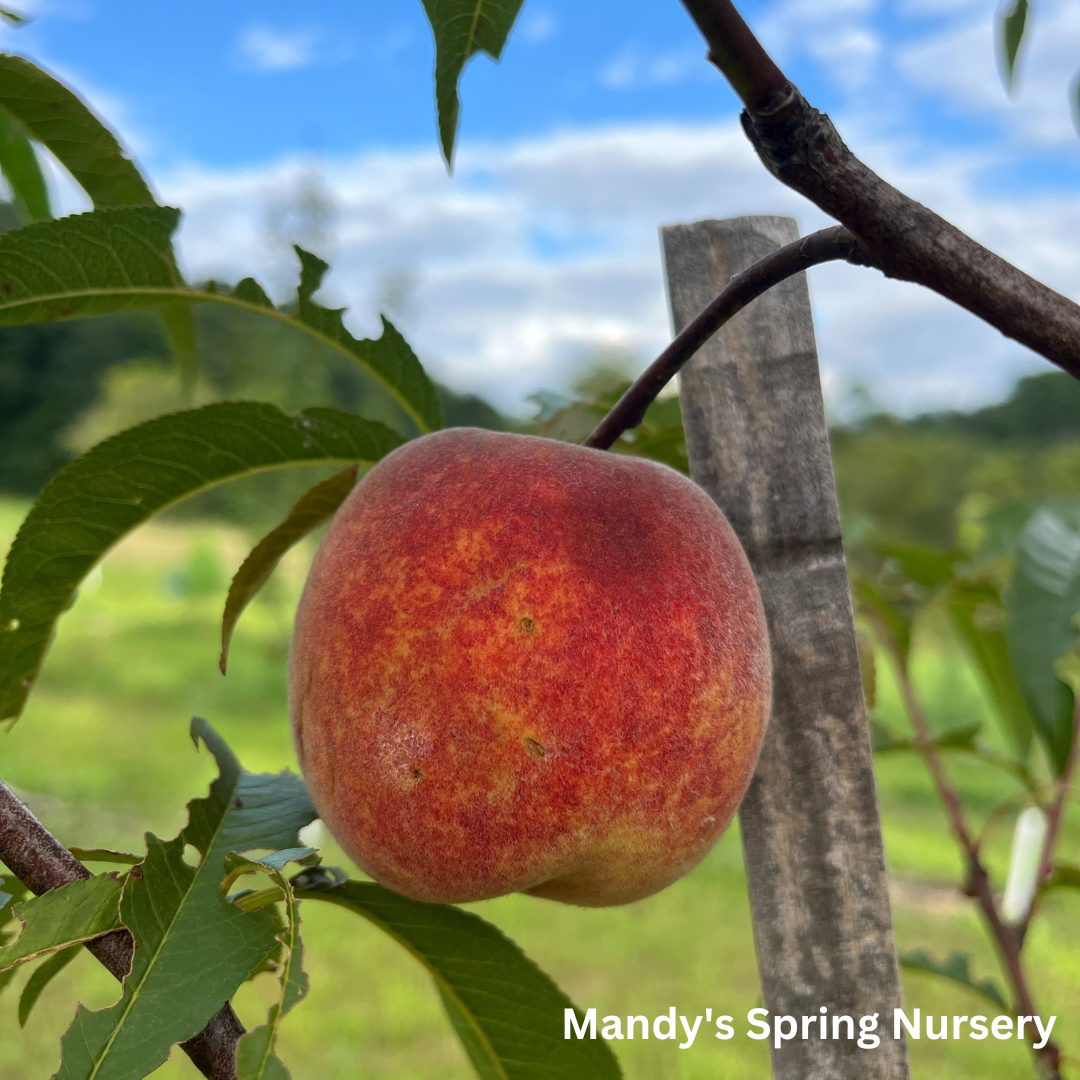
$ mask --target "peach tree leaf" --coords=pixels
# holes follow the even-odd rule
[[[143,856],[132,853],[102,848],[87,848],[73,847],[69,849],[72,855],[80,862],[87,862],[108,863],[126,865],[135,865],[142,861]]]
[[[279,981],[281,989],[279,1000],[270,1007],[266,1023],[245,1034],[240,1040],[236,1052],[237,1080],[288,1080],[289,1072],[274,1053],[281,1020],[308,992],[309,984],[307,975],[303,970],[303,945],[300,936],[300,916],[292,885],[283,872],[285,864],[292,861],[307,863],[315,853],[309,848],[280,851],[257,861],[232,862],[230,878],[239,873],[258,871],[265,873],[280,890],[285,902],[287,923],[284,932],[278,935],[284,956]]]
[[[111,132],[73,92],[48,73],[21,57],[0,54],[0,107],[17,121],[30,137],[46,146],[83,189],[96,207],[153,204],[156,200],[136,166]]]
[[[458,82],[467,63],[477,52],[484,52],[495,61],[499,59],[511,29],[523,4],[523,0],[422,0],[433,32],[436,48],[435,85],[441,147],[448,168],[452,161],[459,114]]]
[[[226,601],[222,623],[222,647],[219,665],[223,675],[226,671],[228,650],[234,628],[245,607],[269,578],[285,553],[298,542],[332,516],[351,491],[355,482],[357,468],[354,464],[314,486],[295,503],[285,520],[262,539],[245,559],[233,578]]]
[[[1029,10],[1029,0],[1013,0],[1009,7],[1000,13],[997,29],[999,51],[1003,69],[1002,73],[1006,88],[1011,91],[1014,85],[1016,66],[1019,51],[1025,35]]]
[[[1003,727],[1012,747],[1014,759],[1026,762],[1032,738],[1032,719],[1010,661],[1005,635],[1005,610],[996,585],[987,578],[957,578],[949,587],[946,594],[951,620],[990,689]]]
[[[1001,992],[993,981],[989,979],[975,981],[969,970],[970,957],[965,953],[954,952],[943,962],[934,961],[924,950],[914,950],[899,954],[900,965],[905,968],[935,974],[964,986],[994,1003],[998,1007],[1005,1011],[1008,1007]]]
[[[348,881],[342,884],[323,884],[318,871],[302,873],[293,879],[296,896],[302,901],[321,900],[352,910],[388,934],[419,960],[433,977],[454,1027],[482,1080],[617,1080],[622,1074],[605,1040],[564,1039],[564,1010],[574,1007],[564,992],[493,925],[454,906],[425,903],[408,899],[371,882]]]
[[[119,1002],[95,1013],[81,1005],[61,1044],[61,1064],[56,1080],[139,1080],[164,1062],[172,1045],[198,1033],[277,944],[275,922],[263,911],[246,912],[224,898],[221,888],[227,855],[236,849],[296,847],[300,830],[317,816],[300,778],[290,773],[256,775],[246,772],[226,744],[203,719],[192,722],[192,739],[203,742],[215,757],[219,770],[207,796],[189,803],[189,822],[179,836],[167,842],[147,833],[147,859],[129,875],[120,903],[121,918],[136,940],[134,959]],[[201,855],[198,867],[188,866],[183,857],[186,844],[194,846]]]
[[[24,924],[21,934],[15,941],[0,950],[0,969],[8,969],[68,946],[95,938],[121,926],[119,907],[123,883],[114,875],[108,874],[72,882],[13,906],[13,916]]]
[[[24,130],[9,114],[0,109],[0,166],[17,204],[29,221],[52,219],[48,188],[37,155],[31,142]]]
[[[24,521],[9,552],[0,593],[0,719],[18,715],[36,677],[57,618],[71,604],[80,581],[111,546],[153,514],[190,495],[229,480],[267,470],[314,463],[376,462],[404,440],[387,427],[332,408],[311,408],[291,417],[269,403],[221,403],[153,419],[102,442],[62,470],[43,490]]]
[[[179,211],[169,207],[141,206],[104,209],[31,225],[0,235],[0,325],[15,325],[86,317],[139,308],[162,308],[169,324],[174,351],[190,365],[194,346],[193,332],[175,309],[200,302],[225,305],[277,320],[316,338],[358,365],[387,390],[423,432],[441,427],[441,409],[435,389],[408,343],[384,317],[382,335],[377,339],[356,339],[343,324],[342,309],[326,309],[311,298],[327,269],[327,263],[300,249],[301,275],[295,314],[274,308],[255,281],[245,278],[231,293],[213,285],[200,291],[187,285],[176,267],[171,240],[179,220]]]
[[[24,1027],[36,1002],[46,987],[78,954],[82,947],[82,944],[70,946],[53,954],[37,967],[25,985],[18,1004],[17,1015],[20,1027]]]
[[[1059,776],[1064,770],[1072,740],[1074,693],[1055,673],[1055,662],[1074,647],[1078,635],[1073,621],[1080,609],[1080,499],[1058,499],[1047,500],[1029,519],[1021,533],[1016,551],[1014,569],[1005,598],[1006,623],[1005,634],[1011,663],[1032,718],[1034,729]]]

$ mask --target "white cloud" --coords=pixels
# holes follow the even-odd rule
[[[311,29],[279,30],[263,25],[251,25],[241,30],[237,45],[239,53],[245,64],[260,72],[274,72],[309,67],[315,62],[318,35]]]
[[[516,29],[516,35],[531,44],[542,44],[552,39],[558,28],[558,21],[552,12],[544,9],[533,11],[527,11],[521,18],[520,23]]]
[[[794,214],[804,232],[829,224],[822,213],[766,175],[734,122],[717,125],[662,124],[570,131],[505,145],[463,144],[454,179],[447,178],[434,149],[370,153],[323,163],[319,174],[331,223],[319,251],[332,262],[326,301],[351,307],[347,321],[355,333],[377,334],[379,301],[395,303],[394,318],[432,372],[455,387],[483,392],[502,407],[523,411],[523,397],[538,387],[566,388],[587,353],[614,348],[647,360],[665,345],[670,336],[657,231],[658,225],[750,213]],[[881,400],[902,411],[986,402],[1001,394],[1017,374],[1044,366],[1032,354],[927,290],[884,279],[874,271],[837,264],[812,271],[811,284],[825,386],[834,398],[855,382],[868,384]],[[905,144],[863,139],[867,156],[885,175],[1021,267],[1060,290],[1080,296],[1080,203],[1067,197],[1026,197],[1023,201],[982,194],[976,180],[992,161],[987,152],[951,151],[912,157]],[[188,210],[181,243],[191,275],[233,279],[255,271],[283,297],[296,279],[287,236],[267,234],[268,209],[312,189],[313,165],[295,159],[264,168],[227,172],[193,167],[163,179],[162,191]]]
[[[633,45],[627,45],[602,66],[598,74],[598,82],[611,89],[638,89],[670,85],[702,77],[708,70],[703,63],[703,47],[696,46],[652,54]]]

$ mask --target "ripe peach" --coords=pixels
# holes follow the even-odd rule
[[[752,776],[770,706],[771,676],[765,619],[750,567],[726,519],[704,493],[681,474],[654,462],[527,436],[455,428],[411,441],[372,469],[340,508],[314,561],[299,608],[290,664],[291,716],[299,759],[314,802],[340,846],[374,879],[407,896],[439,903],[472,901],[518,891],[591,907],[626,903],[662,890],[701,860],[728,824]]]

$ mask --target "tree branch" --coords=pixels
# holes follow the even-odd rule
[[[90,873],[34,816],[4,783],[0,780],[0,859],[22,883],[37,895],[74,881],[92,877]],[[236,1045],[245,1030],[227,1002],[201,1032],[180,1045],[208,1080],[236,1080],[235,1061]],[[130,932],[123,928],[86,943],[86,948],[121,982],[131,969],[134,945]]]
[[[663,388],[696,351],[732,317],[772,286],[812,266],[828,261],[841,259],[858,264],[864,261],[853,236],[843,227],[834,226],[809,235],[776,250],[735,276],[701,313],[695,317],[623,395],[582,445],[600,449],[609,449],[623,432],[640,424],[648,407]]]
[[[708,42],[711,59],[727,77],[746,106],[741,122],[762,161],[772,174],[846,226],[857,239],[866,261],[890,277],[924,285],[964,308],[1080,379],[1080,306],[1027,275],[882,179],[851,153],[827,116],[810,106],[779,71],[728,0],[682,0]]]

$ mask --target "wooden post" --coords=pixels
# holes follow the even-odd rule
[[[769,625],[774,671],[774,706],[757,771],[739,814],[764,1002],[772,1016],[795,1016],[800,1032],[771,1053],[776,1080],[902,1080],[909,1075],[905,1042],[893,1039],[893,1010],[902,1003],[862,686],[806,279],[801,273],[777,286],[732,319],[689,363],[682,374],[681,400],[692,475],[728,516],[755,570]],[[703,222],[663,229],[668,285],[676,329],[680,330],[737,272],[799,235],[794,219],[762,216]],[[802,1039],[801,1017],[819,1016],[822,1005],[833,1015],[860,1017],[878,1013],[879,1048],[862,1049],[845,1037],[830,1037]]]

